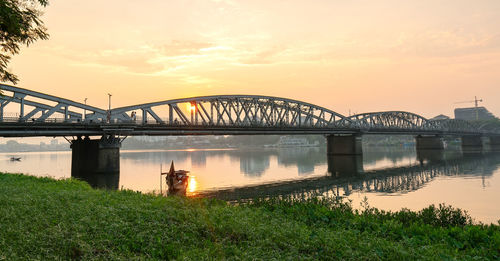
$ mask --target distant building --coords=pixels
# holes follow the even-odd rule
[[[439,115],[438,115],[430,119],[431,120],[447,120],[451,118],[445,115],[441,114]]]
[[[134,138],[137,140],[145,142],[159,142],[164,141],[168,139],[168,137],[162,136],[135,136]]]
[[[468,120],[484,120],[493,119],[496,117],[484,107],[471,107],[469,108],[456,108],[454,111],[455,115],[455,119]]]
[[[281,136],[277,145],[281,147],[298,146],[308,146],[309,144],[306,138],[289,136]]]

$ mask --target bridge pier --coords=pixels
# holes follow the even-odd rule
[[[500,136],[490,136],[489,138],[488,136],[489,143],[489,147],[490,151],[495,152],[500,152]]]
[[[114,189],[118,189],[120,165],[119,150],[121,145],[120,140],[112,135],[106,135],[99,139],[90,140],[87,136],[84,140],[80,137],[72,142],[71,146],[72,152],[71,176],[88,182],[93,187]]]
[[[329,155],[327,156],[328,172],[334,177],[348,177],[362,173],[363,173],[363,155]]]
[[[360,135],[329,135],[325,138],[327,138],[327,155],[362,155],[362,139]]]
[[[490,136],[489,139],[490,143],[489,143],[491,151],[494,152],[500,152],[500,136]]]
[[[463,153],[482,153],[484,148],[485,146],[486,148],[486,142],[483,138],[482,136],[463,136],[461,137],[462,145],[461,143]]]
[[[423,136],[419,135],[417,136],[416,137],[416,148],[417,152],[421,150],[443,150],[444,148],[444,142],[442,137],[440,136]]]
[[[422,165],[424,162],[429,163],[437,163],[444,162],[446,159],[444,150],[435,150],[437,149],[431,150],[425,150],[421,149],[416,151],[417,153],[417,159]]]

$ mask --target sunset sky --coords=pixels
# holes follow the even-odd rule
[[[90,105],[107,108],[107,92],[113,94],[112,107],[192,96],[226,94],[255,94],[284,97],[310,102],[344,114],[389,110],[401,110],[414,112],[429,118],[442,113],[453,117],[453,108],[473,106],[472,103],[454,104],[455,102],[473,100],[475,95],[484,99],[483,105],[496,115],[500,115],[500,0],[420,0],[410,1],[392,0],[382,1],[310,0],[306,1],[214,0],[51,0],[43,17],[50,34],[50,40],[36,42],[13,58],[10,69],[22,79],[17,86],[59,96],[81,102],[87,97]]]

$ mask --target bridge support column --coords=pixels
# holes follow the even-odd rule
[[[327,155],[328,172],[334,177],[348,177],[356,175],[363,173],[363,155]]]
[[[72,141],[71,147],[72,149],[72,157],[71,176],[88,182],[93,187],[113,189],[118,189],[120,165],[119,157],[120,139],[110,135],[108,136],[104,136],[100,139],[91,140],[87,137],[84,139],[79,138]]]
[[[463,136],[461,137],[462,145],[462,151],[465,153],[482,153],[486,143],[482,136]]]
[[[362,139],[360,135],[329,135],[325,138],[327,138],[327,155],[362,155]]]
[[[445,161],[445,151],[443,150],[436,150],[438,149],[430,150],[421,149],[416,151],[417,153],[417,160],[422,164],[425,162],[430,162],[434,163],[441,162]]]
[[[490,136],[489,139],[490,143],[489,143],[491,151],[494,152],[500,152],[500,136]]]
[[[416,149],[417,151],[422,150],[443,150],[444,148],[444,142],[442,137],[438,136],[424,136],[418,135],[420,136],[416,136]]]

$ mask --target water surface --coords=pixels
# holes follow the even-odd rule
[[[418,210],[431,204],[445,203],[467,210],[476,220],[488,223],[500,220],[500,204],[496,204],[500,196],[500,154],[482,155],[468,155],[456,150],[450,150],[442,153],[434,151],[417,153],[413,150],[375,149],[365,149],[363,157],[327,157],[324,149],[316,148],[276,148],[272,149],[215,149],[205,150],[195,149],[179,150],[121,151],[120,176],[104,178],[100,177],[90,181],[94,185],[148,192],[160,192],[160,180],[165,191],[164,179],[160,179],[160,168],[167,172],[171,159],[175,162],[176,168],[190,170],[191,174],[189,189],[189,195],[211,196],[229,200],[262,196],[288,196],[301,197],[314,194],[347,197],[356,207],[366,197],[371,206],[388,210],[398,210],[404,207],[409,209]],[[48,176],[56,178],[67,178],[71,176],[71,152],[46,152],[4,153],[0,154],[0,171],[25,173],[37,176]],[[21,161],[9,161],[11,156],[21,157]]]

